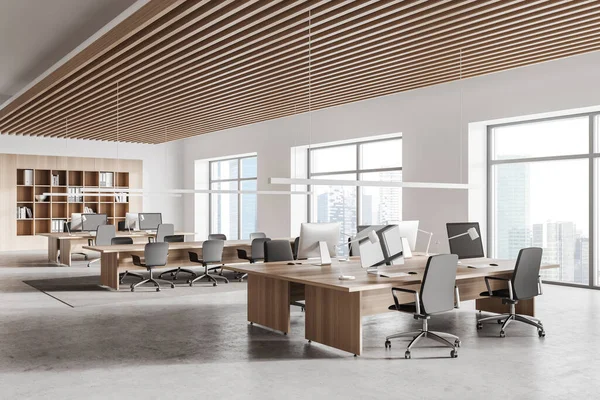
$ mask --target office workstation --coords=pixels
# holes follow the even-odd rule
[[[600,300],[599,214],[597,186],[600,176],[600,91],[596,90],[600,50],[597,44],[599,1],[394,1],[0,0],[0,304],[0,378],[3,398],[199,398],[428,398],[553,399],[598,397],[597,312]]]

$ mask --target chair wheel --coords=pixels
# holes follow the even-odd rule
[[[241,282],[239,283],[243,282],[243,280],[241,277],[239,280],[238,278],[238,282]]]
[[[131,290],[131,292],[134,292],[135,289],[132,287]]]
[[[455,343],[454,343],[456,347],[461,347],[461,341],[459,340],[455,340]]]
[[[497,322],[498,324],[502,324],[504,321],[502,319],[498,319]]]
[[[405,354],[405,359],[409,359],[411,358],[411,354],[410,351],[406,351]]]
[[[506,336],[505,333],[504,329],[503,331],[502,329],[500,332],[500,337],[503,338]]]
[[[156,289],[157,292],[160,292],[160,288],[158,286]]]
[[[455,350],[452,350],[450,354],[451,358],[457,358],[458,356],[458,352],[455,348]]]
[[[386,349],[391,348],[391,342],[388,340],[386,340],[385,343],[385,347]]]
[[[213,283],[213,287],[216,287],[217,285],[217,283]]]
[[[540,337],[544,337],[546,336],[545,331],[546,330],[542,330],[538,329],[538,336]]]
[[[188,281],[190,287],[193,287],[193,283],[190,281]]]
[[[174,290],[175,286],[174,284],[173,284],[171,284],[171,288],[173,288]]]
[[[478,321],[477,326],[477,330],[481,330],[483,327],[482,323],[479,323]]]

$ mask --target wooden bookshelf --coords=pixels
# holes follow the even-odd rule
[[[108,223],[116,225],[118,221],[123,221],[130,208],[129,197],[127,197],[127,202],[116,202],[114,195],[88,196],[79,189],[86,188],[98,188],[100,184],[100,173],[110,175],[114,186],[120,188],[129,188],[130,172],[101,170],[103,171],[57,169],[28,169],[33,171],[33,184],[26,185],[25,175],[27,168],[17,168],[16,207],[26,207],[32,210],[32,218],[17,218],[16,236],[31,236],[42,233],[49,233],[57,230],[62,221],[70,221],[71,213],[84,213],[86,208],[91,208],[94,213],[107,213]],[[50,193],[60,196],[49,196],[43,201],[37,201],[35,196]],[[74,189],[80,192],[74,193]]]

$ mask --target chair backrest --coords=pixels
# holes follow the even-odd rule
[[[291,246],[288,240],[272,240],[264,242],[264,262],[293,261],[294,257]]]
[[[512,278],[512,283],[514,295],[516,299],[528,299],[539,295],[539,291],[538,280],[542,257],[543,248],[531,247],[522,249],[519,252]]]
[[[251,256],[253,260],[257,260],[264,259],[264,243],[271,240],[270,238],[256,238],[252,240],[251,245]]]
[[[180,242],[184,242],[185,240],[185,239],[184,235],[168,235],[166,236],[165,236],[163,241],[169,243]]]
[[[250,241],[253,241],[255,239],[261,238],[265,238],[267,237],[265,233],[263,232],[253,232],[252,234],[251,232],[249,237]]]
[[[225,234],[222,234],[219,233],[215,234],[209,234],[208,236],[208,240],[227,240],[227,238]]]
[[[169,244],[165,242],[154,242],[152,243],[147,243],[145,246],[144,257],[146,266],[149,267],[165,266],[167,262],[169,248]]]
[[[454,296],[455,290],[458,256],[454,254],[442,254],[429,257],[425,270],[420,291],[420,298],[423,313],[430,314],[452,310],[455,304],[455,300]]]
[[[99,225],[96,230],[95,245],[98,246],[106,246],[111,245],[112,238],[116,237],[116,228],[114,225],[110,225]]]
[[[218,263],[222,262],[222,257],[224,245],[224,241],[219,239],[212,239],[202,242],[202,260],[206,263]]]
[[[159,224],[157,229],[156,240],[158,242],[162,242],[166,241],[164,240],[165,236],[169,236],[174,235],[174,225],[172,224]]]
[[[294,260],[296,260],[298,259],[298,255],[299,239],[301,238],[297,237],[296,237],[294,241],[293,250],[293,254]]]
[[[111,239],[111,245],[118,245],[129,244],[133,244],[133,239],[130,237],[115,237]]]
[[[126,228],[125,221],[118,221],[117,226],[117,230],[120,231],[127,231],[128,229]]]
[[[66,222],[63,226],[63,232],[73,232],[78,231],[80,230],[75,230],[75,231],[71,229],[71,222]]]

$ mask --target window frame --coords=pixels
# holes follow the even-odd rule
[[[345,174],[354,174],[355,180],[359,181],[362,174],[365,173],[388,172],[402,171],[402,166],[398,167],[374,168],[362,169],[362,162],[361,147],[366,144],[381,142],[398,140],[403,144],[401,135],[399,136],[374,139],[366,139],[347,143],[329,144],[321,146],[308,147],[306,151],[307,158],[306,171],[308,179],[318,178],[319,176],[323,176]],[[324,149],[346,147],[349,146],[355,146],[355,169],[349,170],[330,171],[314,173],[311,172],[312,160],[312,152]],[[357,226],[361,225],[362,222],[360,186],[356,186],[356,206]],[[313,202],[310,198],[307,202],[307,218],[308,222],[313,222]],[[312,190],[312,185],[306,185],[309,192]]]
[[[241,190],[242,182],[247,181],[255,181],[258,185],[258,157],[255,153],[254,155],[248,155],[231,157],[209,161],[208,172],[208,186],[211,191],[214,183],[237,182],[237,191]],[[237,178],[219,179],[213,179],[212,169],[213,171],[213,164],[225,161],[232,161],[237,159]],[[250,158],[257,158],[257,172],[255,177],[246,178],[242,178],[242,163],[241,161]],[[242,207],[242,194],[237,193],[237,216],[237,238],[228,238],[228,240],[241,240],[242,226],[242,217],[241,213]],[[212,228],[213,218],[213,200],[214,192],[209,194],[208,208],[209,216],[208,220],[209,228],[209,234],[215,233]],[[215,232],[219,234],[223,232]]]
[[[495,228],[494,224],[495,214],[495,185],[493,168],[498,165],[569,160],[588,160],[588,238],[589,242],[588,251],[588,274],[589,280],[587,284],[579,283],[544,280],[548,284],[581,288],[600,289],[600,280],[596,257],[598,227],[600,223],[597,219],[598,212],[595,205],[600,198],[597,193],[598,186],[595,182],[597,178],[600,179],[600,164],[597,174],[594,167],[596,163],[600,163],[600,112],[569,114],[550,117],[529,119],[520,121],[497,124],[487,126],[486,137],[487,143],[486,147],[487,171],[487,249],[489,257],[494,257]],[[494,160],[494,129],[502,127],[559,120],[574,119],[583,117],[588,118],[588,151],[584,153],[554,156],[542,156],[513,159]]]

